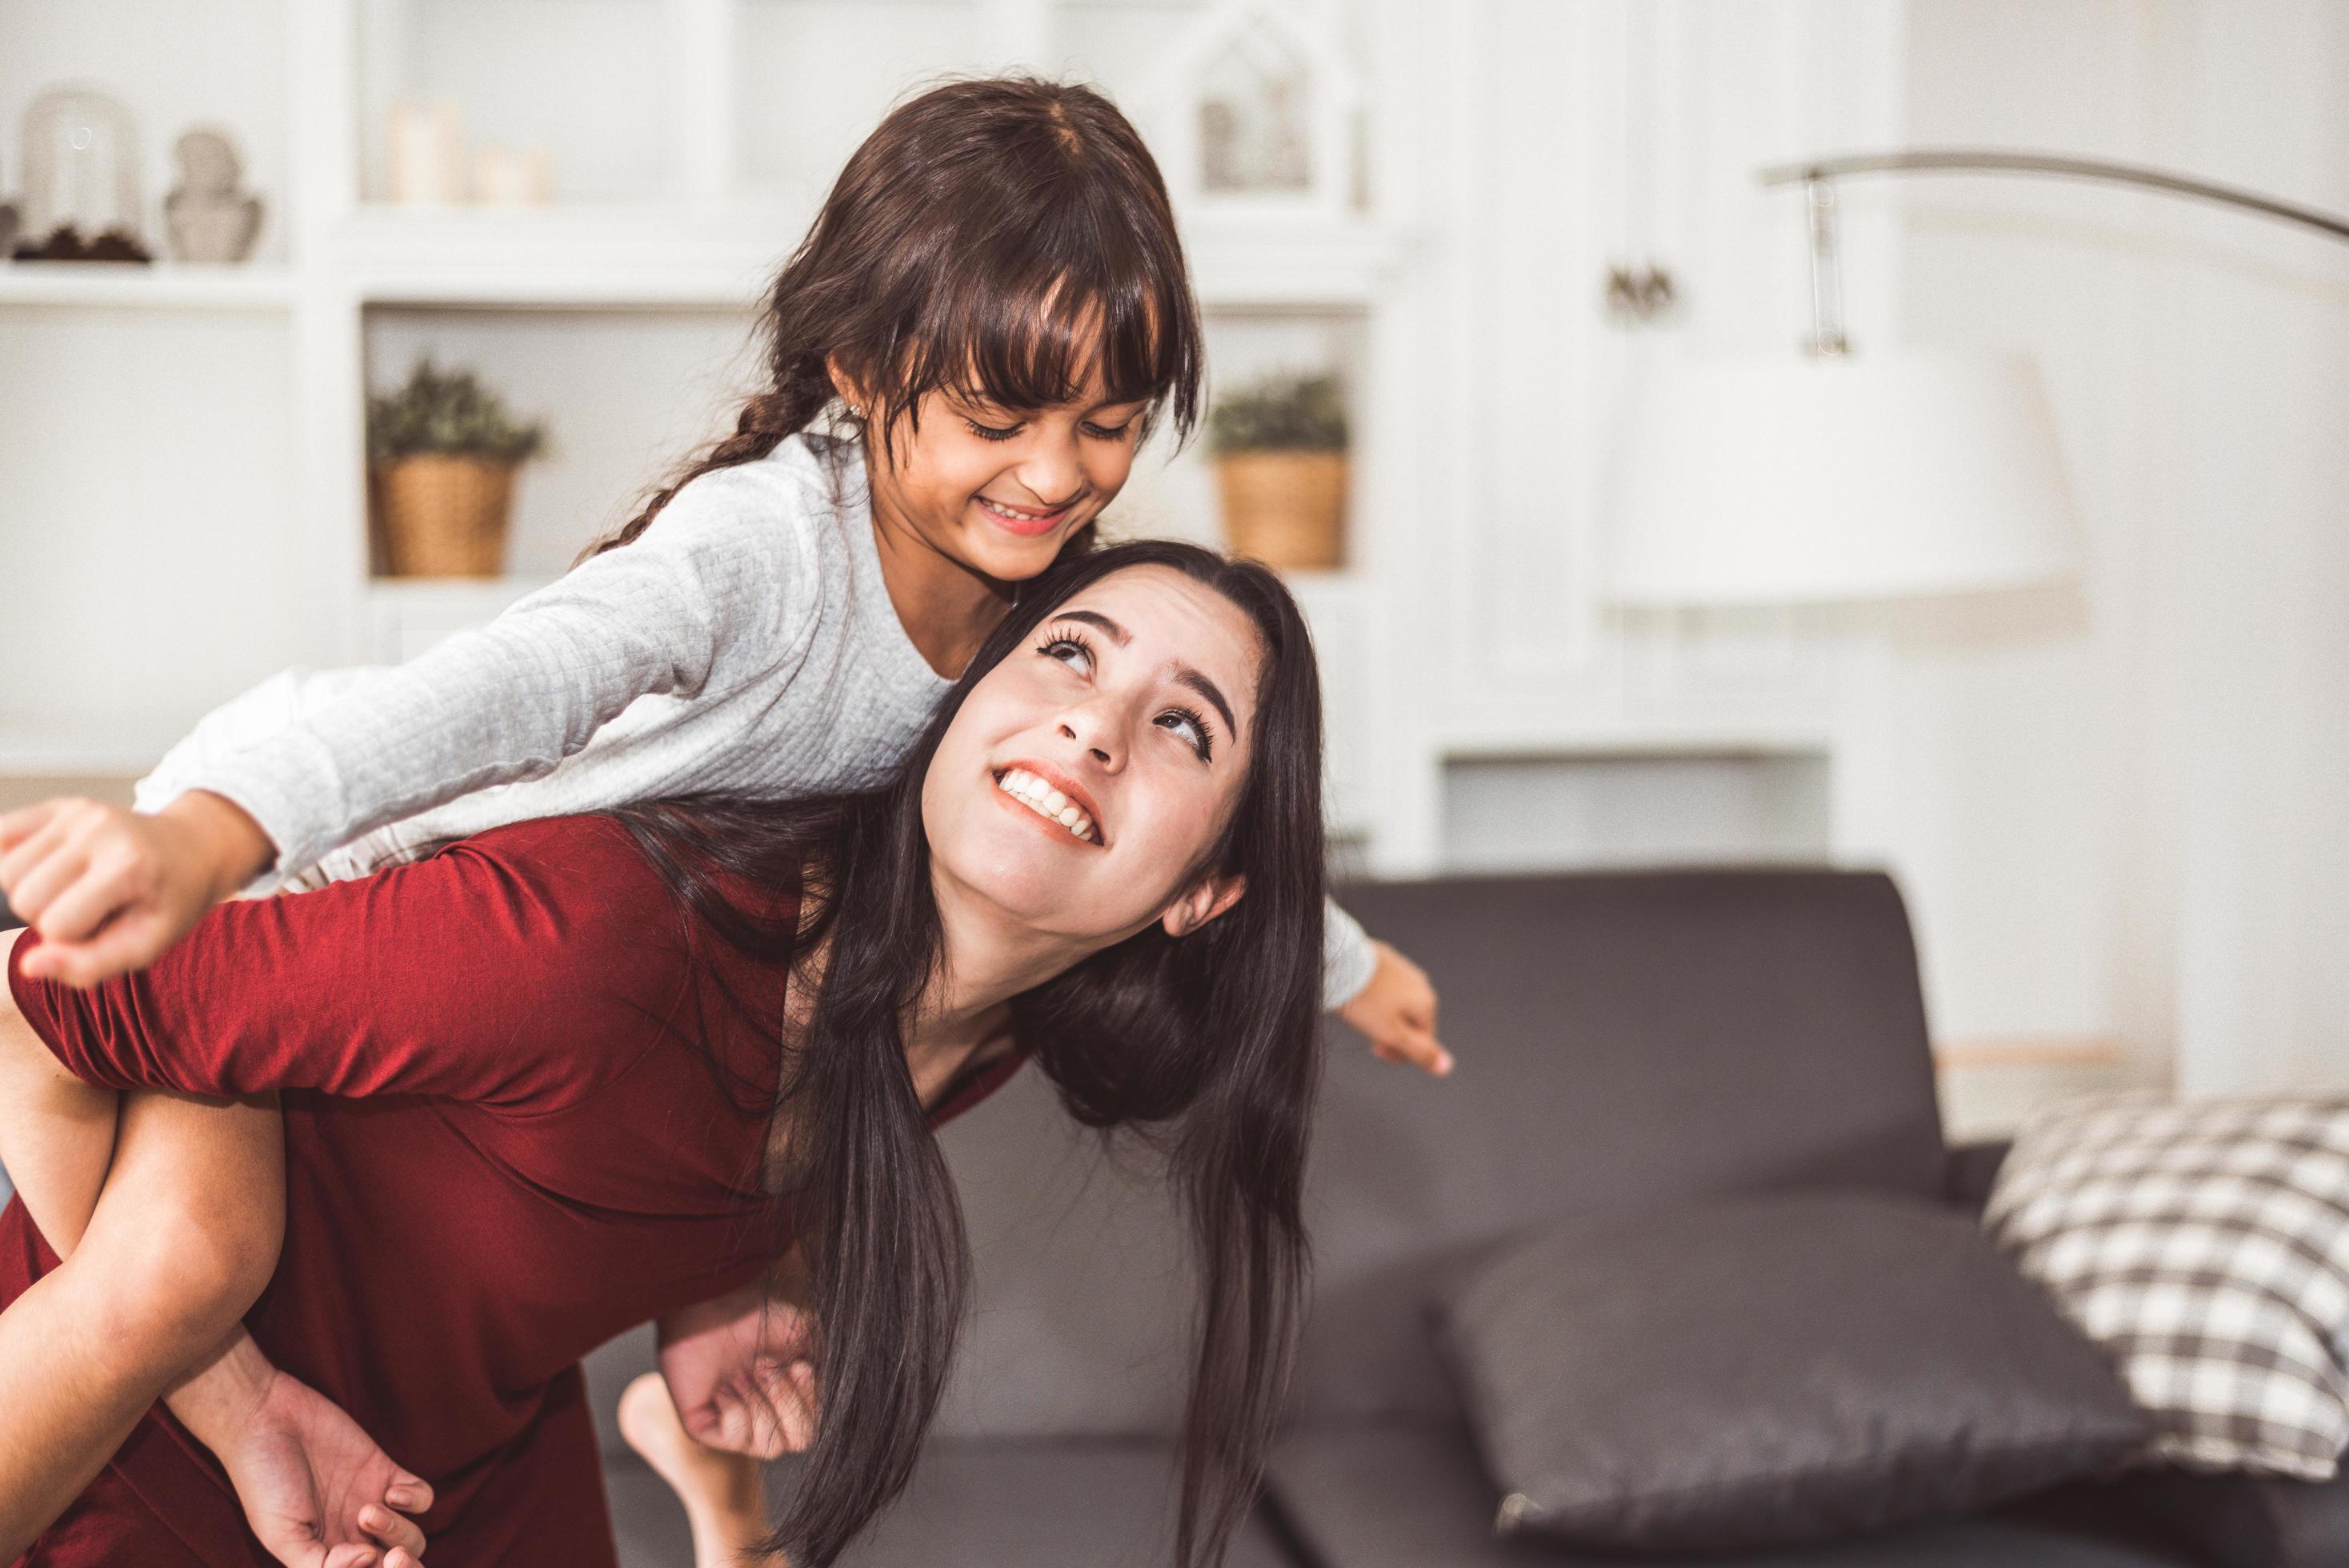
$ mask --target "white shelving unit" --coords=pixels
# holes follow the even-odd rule
[[[162,139],[197,117],[231,118],[270,212],[260,261],[242,269],[0,266],[0,398],[26,397],[0,460],[0,577],[23,570],[37,586],[19,624],[72,686],[35,711],[0,693],[0,772],[137,771],[206,706],[275,667],[397,659],[495,612],[556,570],[725,421],[756,370],[742,360],[759,294],[854,144],[905,88],[941,73],[1024,67],[1104,86],[1164,152],[1183,143],[1166,72],[1237,0],[218,0],[203,26],[233,31],[237,76],[128,40],[192,24],[161,0],[91,0],[33,24],[24,8],[1,26],[54,52],[0,68],[0,129],[39,80],[96,76],[147,111],[151,197],[166,186]],[[1772,230],[1757,228],[1746,150],[1881,140],[1870,126],[1803,122],[1839,34],[1827,12],[1741,12],[1702,50],[1682,9],[1609,0],[1523,12],[1535,38],[1423,0],[1288,0],[1347,66],[1363,150],[1341,200],[1288,213],[1184,207],[1184,229],[1221,386],[1284,362],[1338,367],[1355,392],[1348,566],[1296,581],[1324,655],[1337,827],[1381,873],[1425,873],[1444,864],[1445,765],[1455,758],[1839,757],[1833,648],[1698,623],[1645,629],[1610,615],[1592,591],[1595,521],[1615,407],[1643,346],[1607,326],[1595,305],[1605,264],[1649,249],[1687,281],[1700,334],[1788,340],[1764,301],[1801,299],[1792,276],[1747,278]],[[472,366],[554,429],[555,452],[524,474],[512,578],[472,585],[371,581],[365,507],[364,395],[426,349]],[[457,103],[471,139],[553,147],[558,203],[540,210],[405,209],[384,201],[383,118],[396,98]],[[1212,478],[1197,449],[1140,473],[1111,517],[1130,531],[1216,537]],[[1653,211],[1631,223],[1628,147],[1643,118],[1668,128],[1697,106],[1718,134],[1652,147]],[[1628,99],[1627,41],[1638,16],[1663,17],[1654,103]],[[63,605],[104,601],[102,627]]]
[[[685,448],[724,428],[721,387],[705,421],[655,410],[644,424],[667,435],[639,459],[565,447],[566,428],[605,433],[626,426],[613,407],[526,407],[553,424],[556,463],[605,463],[595,500],[508,578],[480,583],[405,583],[368,576],[362,426],[366,388],[404,374],[406,363],[372,363],[433,339],[501,385],[510,371],[493,356],[537,320],[564,340],[611,338],[615,383],[631,377],[630,344],[647,338],[747,342],[759,294],[812,218],[827,173],[904,88],[930,75],[1019,64],[1106,82],[1131,111],[1163,94],[1164,43],[1211,22],[1218,0],[1105,7],[1084,0],[861,0],[854,16],[830,0],[613,0],[549,27],[563,7],[530,0],[243,0],[244,20],[285,66],[276,106],[246,105],[245,139],[282,142],[285,167],[267,188],[274,260],[237,268],[0,264],[0,329],[17,307],[146,311],[160,322],[208,312],[271,317],[281,334],[301,547],[286,632],[301,663],[395,661],[497,613],[619,517],[630,487],[656,481]],[[1232,365],[1340,341],[1361,386],[1380,376],[1381,317],[1408,286],[1413,243],[1395,214],[1371,209],[1185,221],[1197,292]],[[457,102],[475,137],[553,143],[560,201],[543,209],[408,208],[384,202],[382,118],[398,98]],[[1374,836],[1376,785],[1358,765],[1378,716],[1370,683],[1345,651],[1361,646],[1381,514],[1393,502],[1373,478],[1357,491],[1354,567],[1299,583],[1329,656],[1336,793],[1346,830]],[[174,734],[170,722],[129,721],[96,745],[83,725],[0,731],[0,772],[141,769]],[[1213,539],[1212,494],[1195,452],[1125,511],[1149,529]],[[800,143],[776,150],[776,108],[745,75],[747,48],[768,50],[797,93],[790,106]],[[607,113],[584,114],[583,85],[627,79],[642,90],[606,95]],[[1375,398],[1365,396],[1358,428],[1365,445],[1393,436]],[[583,487],[540,468],[522,482],[576,502]],[[525,40],[544,57],[526,72],[512,65]],[[808,50],[855,50],[812,71]],[[83,75],[85,61],[58,58],[55,76]],[[106,0],[129,14],[154,0]]]

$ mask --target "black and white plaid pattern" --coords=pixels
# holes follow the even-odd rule
[[[2148,1457],[2201,1469],[2259,1471],[2323,1481],[2333,1476],[2349,1437],[2349,1100],[2251,1100],[2179,1104],[2128,1096],[2056,1108],[2028,1125],[2001,1168],[1983,1223],[2025,1274],[2043,1284],[2075,1325],[2109,1349],[2138,1403],[2155,1418],[2160,1433]]]

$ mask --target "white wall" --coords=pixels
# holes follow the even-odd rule
[[[1855,328],[1923,345],[2028,347],[2044,368],[2092,547],[2083,592],[1904,616],[1878,691],[1879,742],[1910,789],[1889,799],[1883,835],[1916,907],[1940,1027],[1957,1035],[2115,1030],[2145,1062],[2174,1065],[2188,1091],[2349,1081],[2349,249],[2241,215],[2081,186],[1951,181],[1851,188],[1851,202],[1896,205],[1906,216],[1901,308],[1855,299]],[[1982,0],[1909,8],[1908,133],[1916,143],[2046,147],[2165,165],[2349,211],[2349,12],[2322,3]]]

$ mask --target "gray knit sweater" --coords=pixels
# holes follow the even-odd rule
[[[683,486],[637,542],[590,559],[479,630],[450,638],[403,666],[277,676],[207,717],[138,788],[139,809],[153,811],[187,789],[212,789],[245,809],[280,848],[268,887],[302,887],[367,873],[432,844],[509,823],[694,792],[774,798],[876,785],[895,769],[949,684],[930,669],[900,624],[881,574],[856,448],[793,436],[765,459],[709,472]],[[1366,985],[1376,959],[1362,929],[1331,904],[1325,944],[1325,1000],[1336,1006]]]

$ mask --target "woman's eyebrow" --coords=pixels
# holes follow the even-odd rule
[[[1117,646],[1123,647],[1130,644],[1131,635],[1121,624],[1106,615],[1089,610],[1070,610],[1061,612],[1059,618],[1092,626],[1102,632]]]
[[[1177,663],[1174,671],[1174,680],[1196,693],[1214,707],[1224,720],[1229,733],[1237,738],[1239,728],[1232,707],[1213,680],[1192,665]],[[1121,649],[1131,643],[1131,634],[1116,621],[1099,612],[1081,609],[1062,611],[1057,618],[1084,624],[1099,630]]]
[[[1177,665],[1174,676],[1178,683],[1196,692],[1215,707],[1226,725],[1228,733],[1237,738],[1239,728],[1231,707],[1216,685],[1205,674],[1187,665]]]

